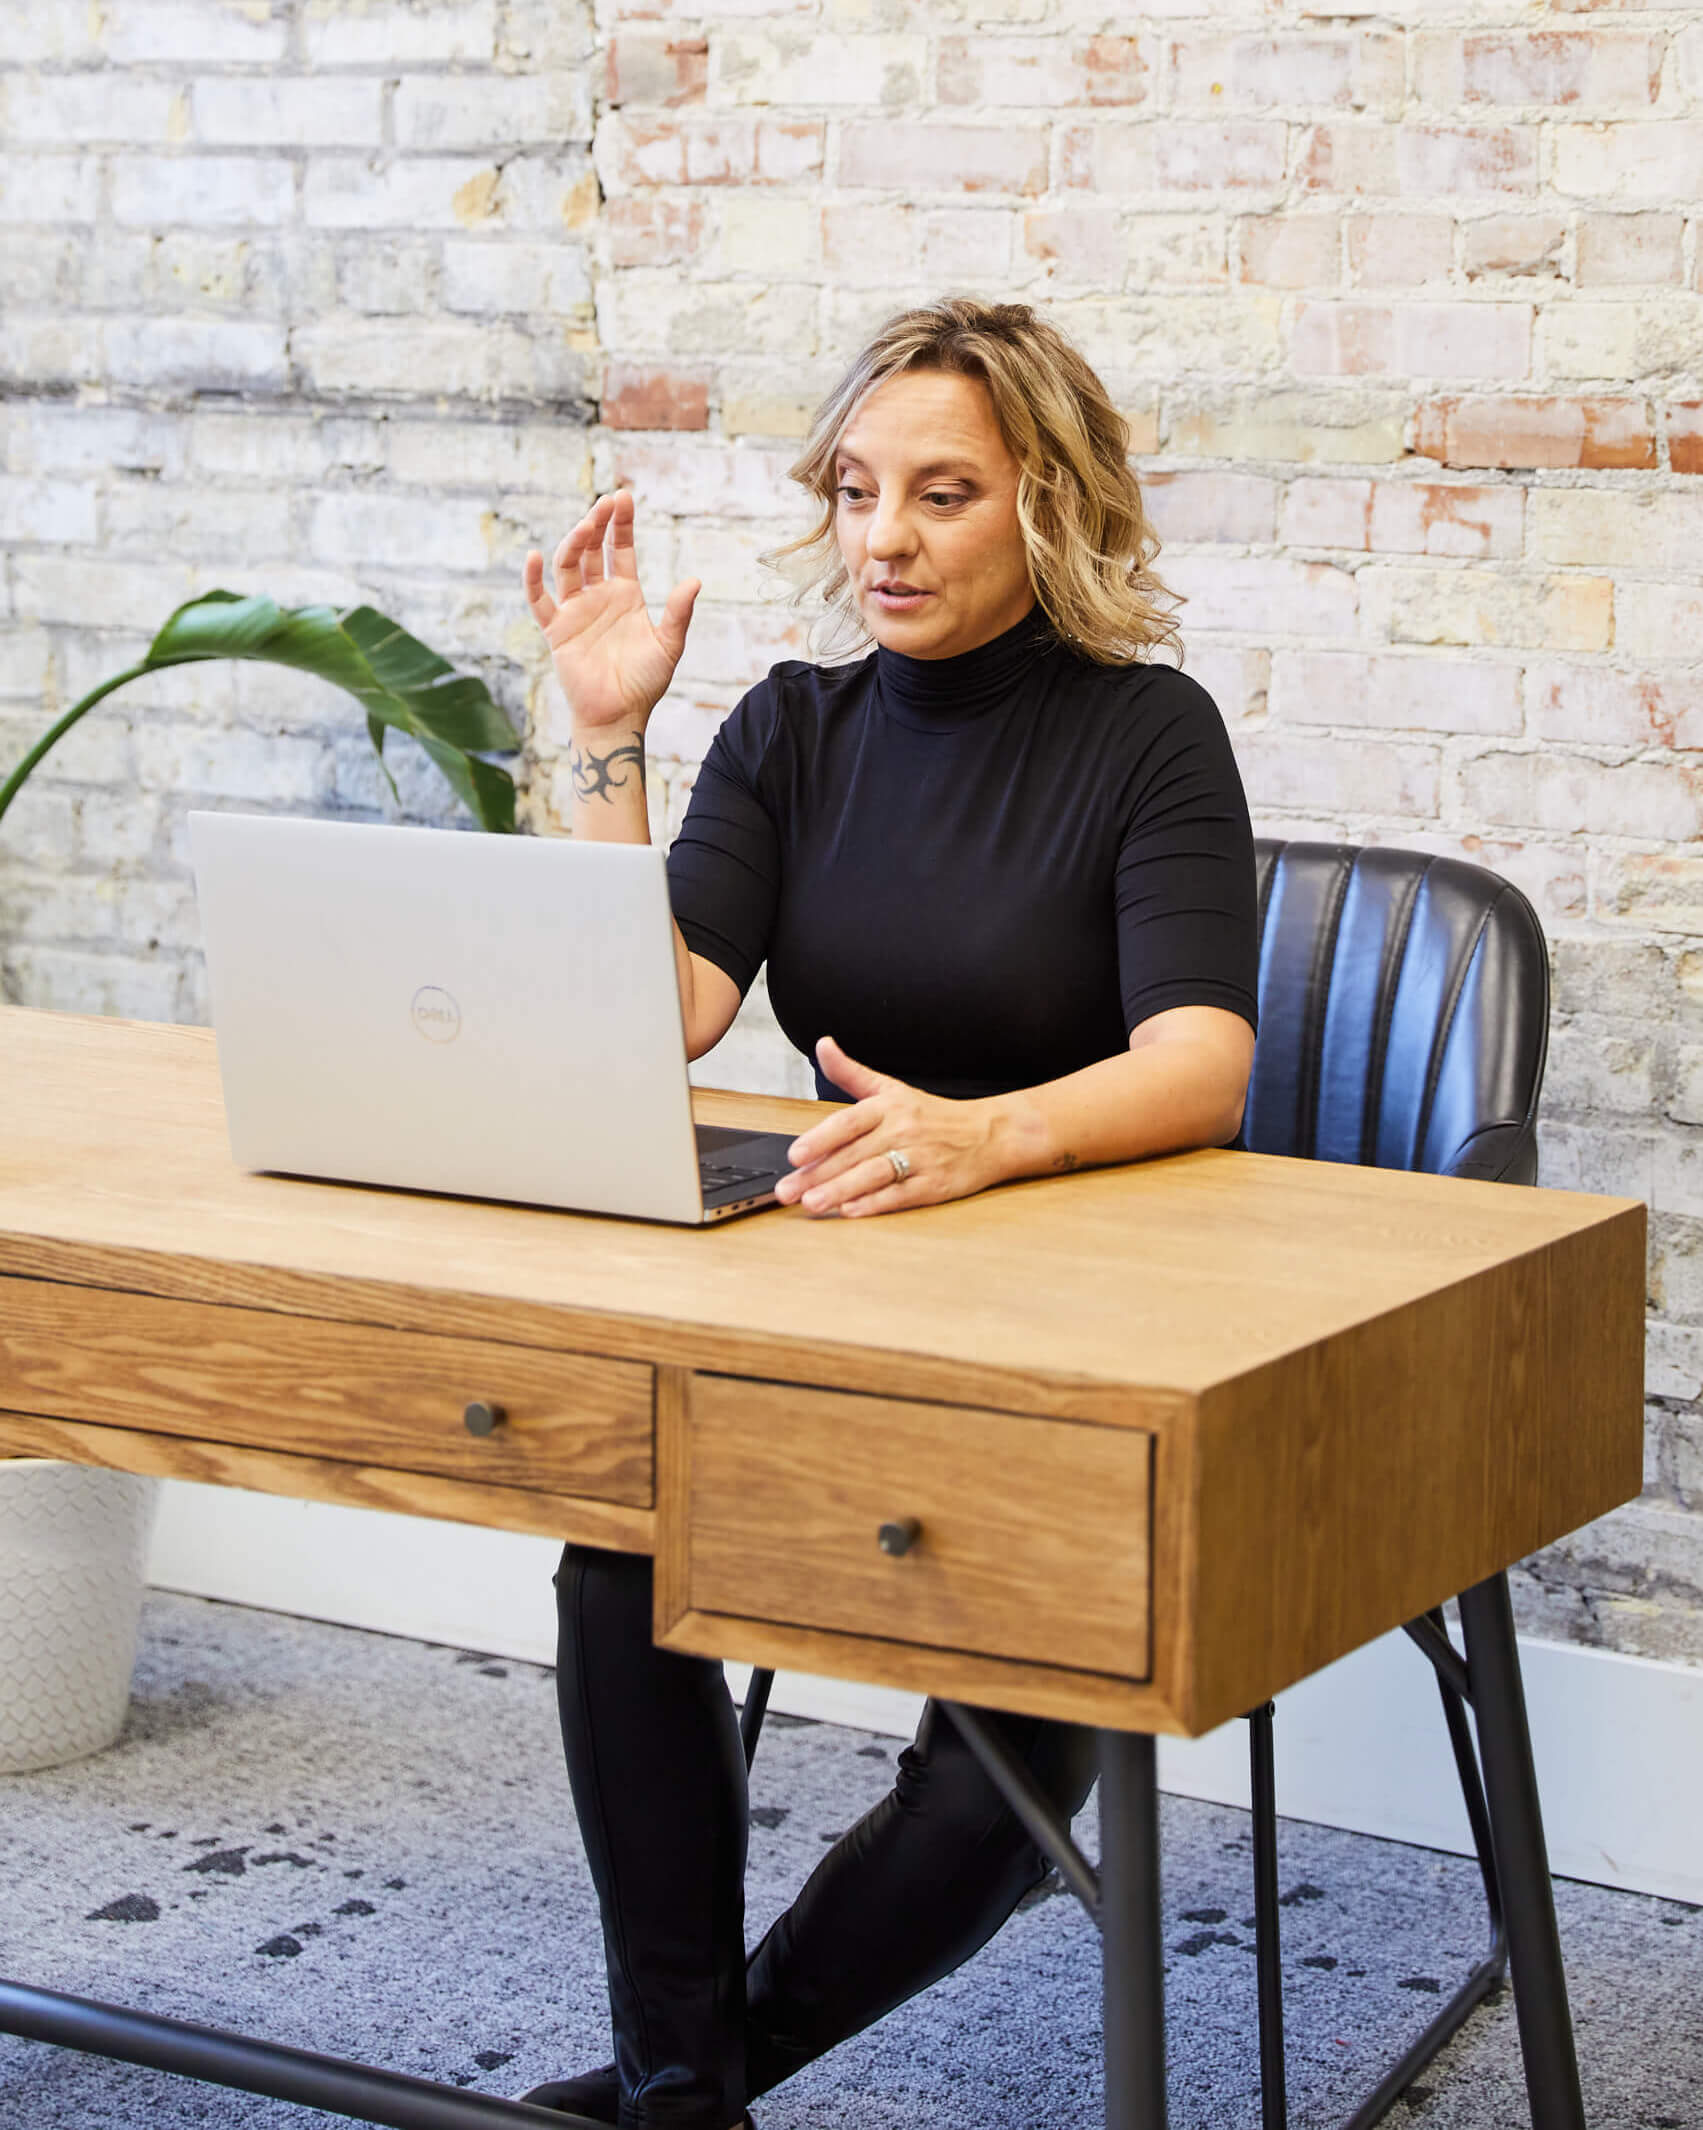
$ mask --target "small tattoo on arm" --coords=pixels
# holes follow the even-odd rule
[[[645,744],[640,740],[618,746],[602,757],[589,750],[569,745],[568,764],[576,797],[585,800],[601,798],[612,802],[613,793],[629,786],[628,769],[636,769],[640,791],[646,788]]]
[[[1073,1172],[1081,1166],[1079,1159],[1073,1152],[1063,1152],[1055,1158],[1052,1165],[1055,1172]]]

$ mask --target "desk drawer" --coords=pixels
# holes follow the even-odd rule
[[[1151,1436],[1139,1430],[698,1375],[689,1392],[688,1603],[698,1610],[1143,1679],[1150,1670]],[[883,1550],[882,1526],[916,1531],[902,1554]]]
[[[131,1293],[0,1278],[0,1407],[17,1411],[650,1507],[653,1497],[653,1381],[649,1365],[471,1339],[383,1329],[250,1309],[171,1301]],[[474,1400],[499,1408],[504,1417],[488,1436],[469,1433],[464,1414]]]

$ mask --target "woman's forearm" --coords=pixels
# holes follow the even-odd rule
[[[614,727],[571,734],[566,760],[570,783],[567,823],[575,840],[645,845],[651,842],[647,797],[645,730],[642,726]],[[694,975],[691,957],[677,922],[672,929],[679,992],[690,1055],[699,1054],[692,1047],[696,1024]]]
[[[989,1100],[989,1146],[1000,1179],[1033,1176],[1227,1143],[1239,1128],[1252,1053],[1252,1030],[1236,1016],[1213,1009],[1182,1008],[1179,1014],[1209,1014],[1211,1023],[1138,1038],[1127,1053],[1104,1060],[1052,1082]]]

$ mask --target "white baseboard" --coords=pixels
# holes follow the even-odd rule
[[[548,1664],[555,1658],[551,1585],[557,1542],[465,1526],[169,1481],[154,1538],[149,1580],[161,1587]],[[1552,1868],[1563,1876],[1703,1903],[1703,1670],[1523,1638],[1522,1665]],[[1382,1639],[1281,1696],[1275,1733],[1279,1808],[1287,1816],[1464,1853],[1471,1848],[1440,1712],[1426,1662],[1399,1633]],[[921,1705],[918,1697],[838,1680],[782,1673],[771,1697],[775,1709],[896,1736],[910,1733]],[[1197,1741],[1161,1740],[1160,1782],[1167,1791],[1246,1806],[1249,1798],[1245,1726],[1236,1721]]]

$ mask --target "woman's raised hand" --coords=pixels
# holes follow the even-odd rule
[[[601,498],[560,543],[553,558],[554,598],[546,587],[542,554],[529,551],[522,574],[527,603],[551,647],[555,669],[577,726],[587,730],[618,726],[641,728],[669,684],[681,656],[700,581],[685,579],[670,592],[659,622],[651,623],[638,579],[634,539],[634,501],[630,491],[622,490]]]

